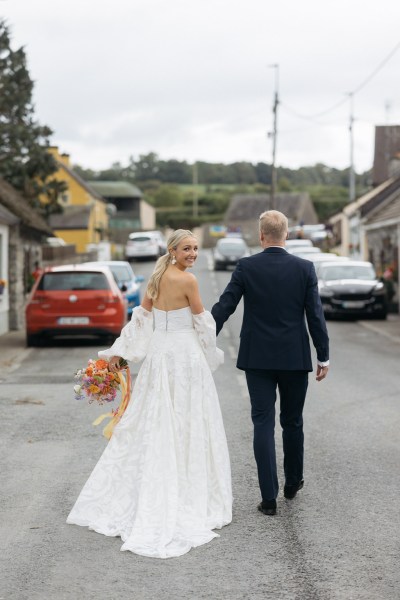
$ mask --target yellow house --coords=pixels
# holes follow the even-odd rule
[[[66,182],[67,189],[59,195],[59,202],[63,208],[63,212],[59,214],[52,214],[48,223],[57,236],[64,239],[69,244],[75,244],[77,253],[86,253],[88,244],[96,244],[107,238],[108,230],[108,224],[107,201],[87,184],[71,167],[69,155],[59,153],[58,147],[52,146],[49,150],[57,162],[59,169],[52,175],[52,179]]]

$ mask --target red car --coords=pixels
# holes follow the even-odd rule
[[[30,295],[26,308],[26,341],[28,347],[39,345],[45,338],[62,335],[75,336],[89,335],[113,337],[117,337],[126,321],[127,307],[126,302],[109,268],[80,265],[68,265],[46,268],[35,283]]]

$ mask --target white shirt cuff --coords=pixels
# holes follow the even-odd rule
[[[326,367],[329,366],[330,363],[329,360],[324,362],[318,361],[317,362],[318,366],[322,367]]]

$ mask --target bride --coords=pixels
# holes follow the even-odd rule
[[[195,276],[185,270],[194,264],[198,251],[197,241],[190,231],[179,229],[169,237],[167,253],[157,261],[141,306],[135,308],[132,317],[110,349],[98,352],[99,356],[108,359],[111,370],[117,370],[120,357],[136,362],[144,359],[135,383],[131,400],[100,459],[82,490],[66,522],[84,526],[108,536],[120,536],[124,542],[121,548],[145,556],[163,558],[179,556],[219,535],[212,531],[232,522],[232,498],[230,464],[226,438],[218,398],[211,371],[223,362],[223,352],[216,347],[215,324],[211,314],[203,308]]]

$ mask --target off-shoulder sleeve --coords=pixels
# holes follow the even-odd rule
[[[138,306],[133,309],[131,320],[122,330],[120,335],[109,349],[98,351],[98,356],[102,358],[108,359],[114,356],[119,356],[129,361],[138,362],[144,359],[147,353],[153,331],[153,313],[146,310],[141,306]]]
[[[216,324],[213,317],[209,311],[205,311],[201,313],[193,316],[194,327],[197,333],[204,354],[211,371],[215,371],[224,361],[224,352],[216,346]]]

